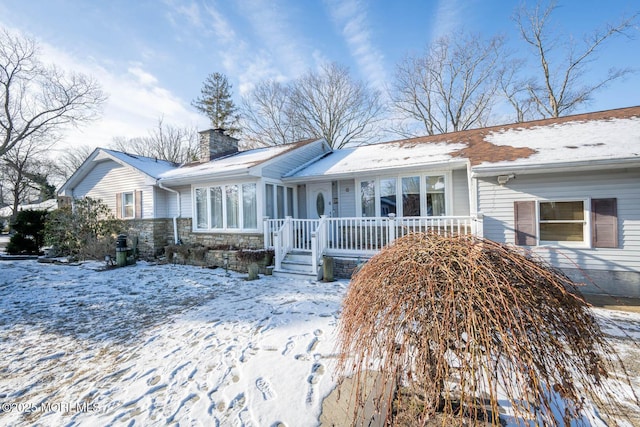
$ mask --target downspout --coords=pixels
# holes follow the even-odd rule
[[[166,187],[158,180],[156,182],[160,188],[173,193],[177,195],[177,215],[173,216],[173,226],[174,242],[177,246],[179,243],[178,230],[177,223],[177,219],[181,214],[181,203],[180,192],[176,190]]]

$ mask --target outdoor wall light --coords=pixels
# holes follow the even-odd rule
[[[506,175],[501,175],[497,176],[497,181],[499,185],[504,185],[511,179],[515,178],[515,175],[513,174],[510,174]]]

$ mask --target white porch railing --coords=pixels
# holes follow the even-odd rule
[[[368,256],[373,255],[397,238],[413,232],[434,231],[445,235],[466,234],[482,235],[482,216],[404,217],[397,218],[392,215],[388,217],[374,217],[330,218],[324,217],[318,220],[285,218],[273,220],[265,218],[265,247],[275,249],[276,270],[280,268],[280,263],[286,254],[293,250],[311,253],[315,272],[323,255]]]

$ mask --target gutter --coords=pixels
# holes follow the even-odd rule
[[[180,242],[178,235],[177,219],[181,214],[181,203],[180,192],[176,190],[166,187],[158,180],[155,181],[160,188],[173,193],[177,195],[177,215],[173,217],[173,225],[174,242],[177,246]]]
[[[602,169],[605,167],[608,169],[618,169],[632,167],[636,167],[640,162],[640,157],[627,157],[629,158],[606,159],[584,160],[550,163],[524,164],[519,164],[513,165],[509,164],[502,166],[487,166],[471,167],[471,175],[475,178],[491,177],[497,175],[510,173],[529,174],[549,172],[566,172],[585,171]]]

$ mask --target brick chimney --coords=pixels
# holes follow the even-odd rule
[[[218,129],[211,129],[199,132],[200,136],[200,162],[206,162],[224,156],[238,152],[238,139],[232,137],[224,133],[224,129],[216,128]]]

